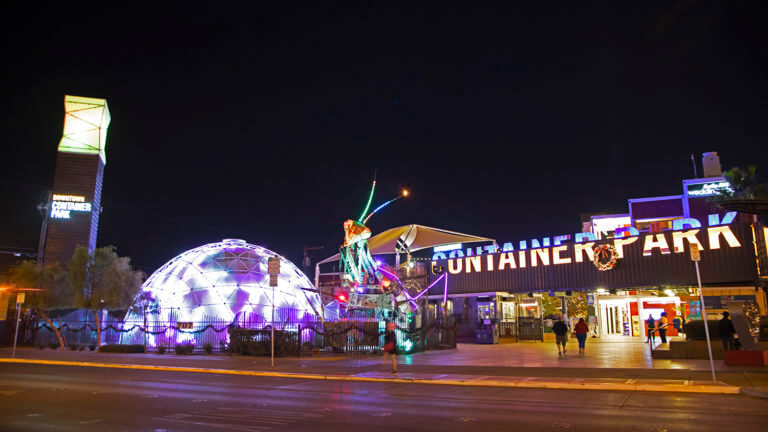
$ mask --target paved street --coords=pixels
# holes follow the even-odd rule
[[[352,383],[183,373],[52,366],[2,364],[0,368],[0,417],[3,431],[79,431],[88,429],[108,431],[188,431],[347,430],[393,428],[404,430],[526,430],[548,431],[611,430],[634,431],[713,431],[732,430],[736,425],[743,431],[768,430],[768,401],[742,396],[680,395],[665,393],[441,387],[397,384]]]
[[[590,378],[680,380],[711,380],[708,360],[669,360],[651,359],[648,346],[635,338],[615,338],[590,339],[587,344],[587,355],[582,357],[575,354],[576,346],[573,342],[565,359],[558,357],[554,343],[526,343],[491,345],[461,344],[454,350],[433,351],[399,356],[401,377],[410,373],[419,374],[473,376],[566,377]],[[314,358],[309,356],[277,358],[274,370],[269,365],[269,358],[261,357],[218,355],[203,355],[179,356],[172,353],[160,354],[108,354],[84,351],[55,351],[47,349],[23,348],[16,353],[18,358],[192,367],[301,373],[356,375],[389,372],[379,356],[349,356],[334,354]],[[768,392],[768,367],[732,367],[717,359],[715,363],[719,380],[732,385],[763,388]],[[10,349],[0,349],[0,357],[10,357]]]

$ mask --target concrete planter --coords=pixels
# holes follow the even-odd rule
[[[740,351],[725,351],[724,360],[727,365],[756,366],[768,366],[768,351],[759,351],[755,350],[747,351]]]
[[[653,358],[662,359],[709,359],[706,341],[694,340],[696,341],[670,341],[669,345],[669,349],[653,349]],[[712,351],[714,359],[720,360],[724,359],[723,348],[720,339],[711,340]],[[760,350],[768,350],[768,344],[760,341],[759,346]],[[746,351],[728,351],[731,352],[748,352]]]

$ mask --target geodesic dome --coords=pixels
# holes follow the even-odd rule
[[[220,242],[203,245],[178,255],[152,274],[142,286],[142,292],[151,294],[156,301],[148,313],[134,307],[126,317],[125,328],[138,324],[142,326],[146,314],[148,331],[159,332],[158,325],[170,327],[167,333],[151,335],[150,345],[156,345],[155,339],[169,337],[177,342],[193,341],[196,330],[202,331],[205,326],[220,327],[231,323],[241,327],[262,328],[271,324],[273,301],[273,288],[269,286],[267,262],[270,257],[280,257],[280,273],[278,277],[278,286],[274,288],[275,321],[283,323],[277,328],[285,328],[285,324],[319,320],[322,313],[320,297],[306,276],[291,262],[271,251],[238,239],[226,239]],[[135,339],[135,331],[125,335],[124,339]],[[179,323],[184,323],[184,329],[180,328]],[[168,332],[175,332],[173,338]]]

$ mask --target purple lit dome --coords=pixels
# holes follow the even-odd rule
[[[320,297],[307,277],[294,264],[274,252],[238,239],[226,239],[220,242],[207,244],[178,255],[152,274],[142,286],[142,292],[150,293],[156,302],[148,308],[147,317],[150,330],[159,325],[175,327],[177,323],[192,323],[193,329],[211,324],[215,327],[231,323],[242,327],[261,328],[271,323],[272,306],[274,301],[276,320],[296,322],[320,320],[322,312]],[[270,287],[267,261],[272,257],[280,258],[280,271],[277,288]],[[143,325],[144,314],[140,307],[133,307],[126,318],[126,328],[134,324]],[[176,337],[176,342],[195,339],[191,337]],[[171,335],[157,335],[162,338]]]

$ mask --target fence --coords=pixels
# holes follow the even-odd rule
[[[518,341],[543,341],[543,335],[542,322],[541,318],[529,317],[517,317],[518,329]]]
[[[147,348],[172,349],[180,345],[191,345],[195,351],[205,350],[261,354],[271,337],[272,320],[259,314],[240,313],[231,320],[219,317],[201,316],[190,322],[177,310],[147,313],[146,322],[143,315],[132,315],[125,321],[116,316],[106,316],[101,320],[102,344],[146,344]],[[275,309],[275,317],[276,353],[291,355],[311,352],[316,349],[347,354],[378,354],[383,343],[384,324],[369,311],[355,311],[335,321],[322,321],[301,311],[289,309]],[[429,349],[456,348],[456,328],[455,320],[449,317],[427,323],[396,316],[398,345],[403,352],[417,352]],[[76,310],[50,317],[54,325],[62,335],[65,345],[73,349],[96,344],[97,334],[92,311]],[[49,324],[41,318],[30,314],[25,317],[20,335],[20,344],[45,346],[58,344],[58,338]],[[238,334],[235,341],[231,335]],[[289,347],[295,344],[295,350]]]

